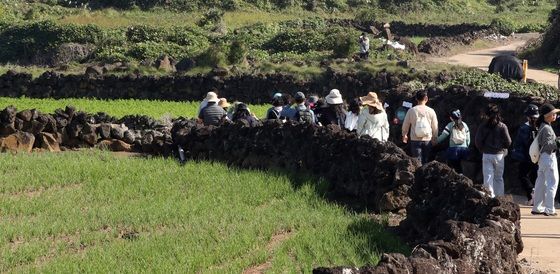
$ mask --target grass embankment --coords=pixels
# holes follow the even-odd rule
[[[376,264],[382,252],[410,252],[398,239],[384,231],[383,226],[370,220],[366,214],[349,213],[344,208],[329,203],[322,198],[326,183],[303,176],[290,176],[279,173],[233,170],[221,164],[191,162],[181,167],[172,159],[155,158],[149,159],[117,157],[107,152],[76,152],[78,153],[0,155],[0,232],[0,272],[131,272],[240,273],[243,269],[259,266],[274,273],[310,272],[313,267],[333,265],[351,265]]]
[[[198,109],[201,102],[179,102],[167,101],[145,100],[126,99],[112,100],[83,99],[75,99],[71,98],[65,99],[45,99],[23,98],[14,98],[0,97],[0,110],[13,104],[18,110],[31,109],[36,109],[45,113],[53,113],[56,109],[60,108],[64,109],[65,107],[70,105],[75,107],[79,110],[91,113],[104,112],[116,117],[121,117],[127,115],[146,115],[158,119],[164,117],[176,118],[181,116],[184,117],[197,117]],[[270,105],[249,105],[250,110],[259,118],[264,118]]]

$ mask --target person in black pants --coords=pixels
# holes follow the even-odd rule
[[[535,105],[531,104],[525,109],[524,113],[528,121],[521,125],[518,130],[513,145],[512,158],[518,162],[518,168],[519,180],[523,189],[525,192],[528,200],[528,204],[532,205],[532,194],[537,175],[538,165],[532,162],[529,156],[529,148],[534,139],[537,134],[538,130],[536,126],[536,122],[539,116],[539,108]]]

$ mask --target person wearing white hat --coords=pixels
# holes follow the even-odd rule
[[[375,92],[369,92],[366,96],[360,97],[362,104],[367,107],[362,109],[358,118],[357,127],[357,134],[360,136],[364,135],[368,135],[373,138],[383,142],[387,141],[389,136],[389,124],[386,112],[385,112],[382,104],[379,100]]]
[[[338,89],[332,89],[329,94],[325,97],[328,107],[322,111],[322,114],[319,122],[324,126],[332,124],[340,126],[342,128],[344,128],[346,117],[346,111],[343,103],[343,99]]]
[[[208,92],[205,100],[207,104],[200,112],[198,118],[206,125],[218,125],[227,114],[225,110],[217,104],[220,100],[215,92]]]

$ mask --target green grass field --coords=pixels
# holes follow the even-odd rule
[[[202,162],[180,166],[172,159],[119,157],[107,152],[93,151],[71,152],[73,153],[0,155],[0,268],[0,272],[81,272],[129,272],[236,273],[252,268],[278,273],[310,272],[316,266],[376,264],[382,252],[410,252],[407,247],[364,213],[352,213],[323,199],[325,182],[304,176],[287,175],[279,172],[246,171],[231,169],[221,164]]]
[[[56,109],[60,108],[64,109],[66,106],[71,105],[82,111],[90,113],[104,112],[116,117],[121,117],[127,115],[146,115],[158,119],[165,117],[175,118],[180,116],[185,117],[196,117],[200,102],[180,102],[130,99],[114,100],[80,99],[45,99],[23,98],[14,98],[0,97],[0,110],[8,106],[12,105],[18,108],[18,110],[31,109],[35,109],[47,113],[53,113]],[[258,118],[264,118],[269,105],[249,105],[250,109]]]

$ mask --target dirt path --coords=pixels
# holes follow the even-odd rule
[[[492,58],[498,55],[514,53],[517,48],[522,46],[526,43],[526,39],[518,39],[520,40],[515,40],[506,45],[487,49],[478,50],[447,57],[430,58],[429,61],[459,65],[478,68],[487,71],[487,70]],[[541,70],[535,69],[531,69],[531,65],[527,74],[527,78],[536,80],[537,82],[547,84],[558,88],[558,75],[556,74]]]
[[[524,251],[519,255],[519,259],[522,260],[522,264],[528,265],[527,273],[539,273],[536,269],[546,273],[558,273],[560,270],[560,261],[558,257],[560,253],[560,217],[549,217],[542,215],[531,215],[531,207],[524,204],[525,200],[524,197],[517,196],[513,199],[520,204],[521,210],[521,226],[522,238],[524,245]]]

